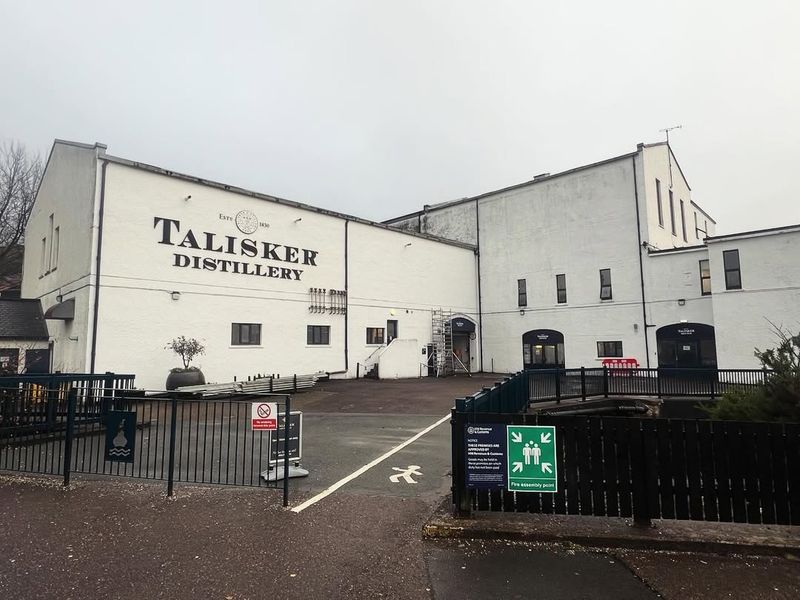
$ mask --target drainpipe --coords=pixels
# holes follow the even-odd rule
[[[108,161],[103,160],[101,168],[101,183],[98,216],[98,227],[97,246],[95,270],[95,286],[91,348],[90,361],[90,374],[95,373],[98,322],[99,316],[100,267],[101,263],[104,212],[105,190],[106,172]]]
[[[479,348],[480,364],[480,372],[484,372],[483,343],[482,332],[483,334],[482,317],[482,305],[481,282],[480,244],[479,202],[477,198],[475,201],[476,221],[476,248],[475,252],[477,259],[478,299]]]
[[[347,372],[349,367],[348,340],[349,295],[348,276],[348,246],[349,220],[345,220],[344,239],[344,277],[345,299],[344,330],[344,357],[345,367],[344,371]]]
[[[642,311],[643,317],[643,330],[645,343],[646,357],[646,367],[650,369],[650,361],[647,318],[645,292],[645,287],[643,271],[643,261],[642,254],[644,249],[642,241],[637,177],[635,155],[632,160],[634,187],[634,192],[636,211],[636,216],[638,243],[638,253],[640,277]]]

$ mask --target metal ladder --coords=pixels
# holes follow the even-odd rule
[[[434,349],[434,353],[433,365],[435,368],[436,377],[441,377],[453,375],[455,371],[453,348],[452,325],[452,312],[440,309],[432,309],[432,344]]]

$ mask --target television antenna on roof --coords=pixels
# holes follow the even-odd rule
[[[659,130],[660,132],[664,132],[666,135],[666,141],[668,145],[669,143],[669,135],[670,131],[683,128],[682,127],[682,125],[678,125],[674,126]]]

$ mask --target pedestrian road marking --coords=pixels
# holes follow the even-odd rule
[[[299,513],[326,497],[348,483],[403,449],[451,418],[451,415],[447,414],[439,420],[387,452],[332,485],[318,494],[291,509],[292,512]]]
[[[401,477],[407,484],[416,484],[417,482],[411,476],[413,475],[422,476],[422,473],[417,470],[421,468],[419,465],[410,465],[406,468],[392,467],[392,470],[399,472],[389,477],[389,480],[394,483],[399,483]]]

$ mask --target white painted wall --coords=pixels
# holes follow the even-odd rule
[[[707,221],[708,235],[713,235],[715,230],[715,222],[691,202],[691,189],[676,159],[665,143],[640,146],[639,150],[644,166],[644,179],[645,209],[643,217],[647,225],[644,230],[644,240],[654,247],[660,249],[667,249],[701,244],[706,234],[695,229],[695,213],[697,213],[697,222],[700,229],[705,228]],[[659,223],[656,179],[660,181],[663,218],[663,227]],[[675,234],[672,233],[669,199],[670,189],[673,193],[675,228]],[[681,201],[683,201],[686,232],[686,240],[684,240],[681,222]]]
[[[423,346],[415,339],[398,339],[392,341],[381,354],[378,363],[378,374],[380,379],[390,379],[419,377],[421,373],[420,363],[424,357],[421,352]],[[421,374],[426,375],[427,371]]]
[[[645,261],[647,313],[648,317],[648,338],[651,362],[653,369],[658,365],[656,332],[658,328],[676,323],[687,322],[714,325],[714,315],[711,296],[702,296],[699,261],[708,258],[708,251],[706,247],[702,247],[663,253],[649,253]]]
[[[92,284],[96,181],[98,176],[97,156],[103,154],[105,146],[100,145],[92,146],[55,141],[25,233],[26,238],[22,298],[40,298],[44,312],[56,303],[58,294],[65,300],[74,298],[76,302],[76,318],[72,321],[47,321],[48,331],[54,342],[53,369],[68,372],[83,372],[87,369],[86,360],[89,349],[90,325],[90,308],[93,297]],[[53,233],[50,226],[50,215],[53,215],[53,228],[59,227],[57,261],[53,251]],[[46,240],[43,262],[42,238]]]
[[[755,348],[763,350],[777,346],[779,341],[770,323],[798,334],[800,330],[800,227],[780,234],[775,232],[709,241],[712,275],[712,297],[716,331],[718,363],[721,368],[761,368],[753,353]],[[723,251],[738,249],[741,268],[742,290],[725,290]]]
[[[345,315],[310,313],[309,288],[345,289],[345,222],[343,218],[260,199],[111,162],[107,168],[98,339],[98,370],[136,372],[138,386],[161,388],[169,368],[180,364],[164,346],[177,335],[199,338],[206,346],[206,354],[196,360],[209,381],[227,381],[258,373],[302,373],[344,371]],[[355,376],[356,362],[367,357],[374,349],[366,344],[366,327],[385,327],[388,319],[398,320],[398,337],[426,343],[431,336],[431,309],[441,307],[473,315],[477,313],[474,250],[353,221],[348,227],[349,295],[348,334],[349,358],[346,376]],[[227,235],[317,251],[316,266],[283,263],[180,247],[187,228],[191,228],[202,246],[204,232],[216,233],[215,244]],[[213,259],[223,258],[302,269],[299,279],[278,279],[174,266],[176,253]],[[261,346],[231,346],[231,322],[262,324]],[[251,210],[262,224],[251,236],[241,233],[230,219],[243,210]],[[307,346],[306,325],[330,325],[330,346]],[[180,233],[172,226],[171,245],[162,243],[163,223],[154,226],[154,216],[180,221]],[[172,292],[180,292],[179,300],[172,300]]]

